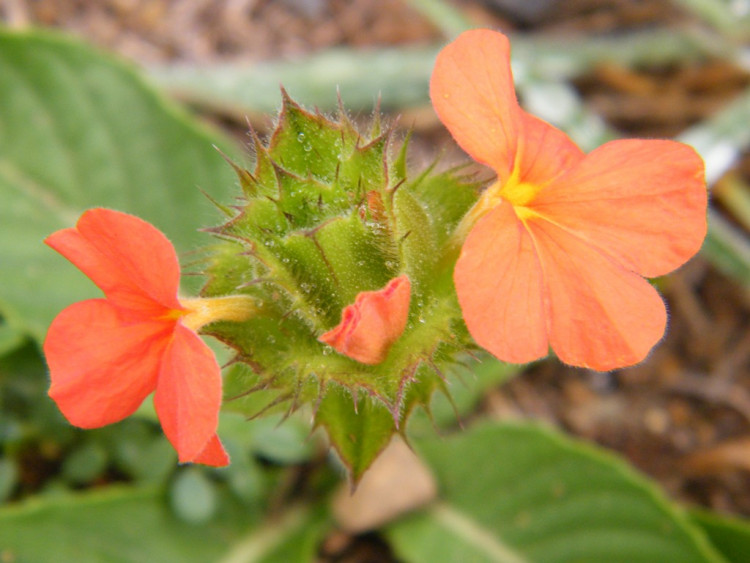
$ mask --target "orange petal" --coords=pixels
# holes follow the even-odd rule
[[[44,241],[82,270],[116,305],[136,309],[153,308],[155,303],[169,309],[181,309],[177,298],[180,272],[178,260],[174,248],[168,239],[152,225],[134,216],[111,210],[98,208],[84,212],[75,227],[56,231]]]
[[[355,303],[346,307],[342,313],[342,320],[335,328],[319,337],[320,341],[329,345],[341,353],[362,363],[374,365],[382,362],[386,357],[391,346],[402,334],[406,326],[408,315],[411,289],[410,280],[405,274],[390,281],[382,290],[362,292],[356,297]]]
[[[507,38],[500,33],[484,29],[466,31],[440,51],[430,81],[430,96],[435,110],[458,144],[474,159],[493,168],[502,180],[507,178],[513,166],[520,123],[520,109],[516,98],[510,64],[510,47]]]
[[[194,463],[198,463],[215,467],[223,467],[229,464],[229,456],[221,443],[217,435],[214,435],[209,441],[207,445],[204,449],[193,461]]]
[[[171,332],[170,324],[148,322],[123,324],[118,310],[105,299],[81,301],[63,310],[52,322],[43,346],[50,372],[51,384],[49,394],[72,425],[87,428],[98,427],[118,421],[132,414],[155,387],[161,354]]]
[[[608,143],[593,151],[567,174],[561,177],[539,193],[531,206],[537,212],[580,236],[610,255],[625,267],[647,277],[663,275],[680,266],[698,251],[706,234],[706,215],[707,199],[702,160],[692,148],[678,142],[663,140],[620,140]]]
[[[532,239],[523,224],[517,217],[511,205],[504,203],[493,209],[480,219],[470,232],[464,244],[454,272],[454,280],[459,302],[468,330],[477,343],[501,360],[516,363],[530,362],[546,355],[548,349],[543,292],[542,273]]]
[[[585,153],[562,131],[542,120],[522,110],[521,115],[523,129],[519,141],[520,174],[519,182],[532,184],[542,187],[565,172],[585,158]]]
[[[222,382],[220,368],[211,349],[193,332],[178,323],[175,328],[173,336],[165,351],[159,373],[154,402],[157,413],[165,434],[177,451],[180,462],[194,461],[203,453],[216,433],[221,399]]]
[[[652,348],[663,336],[667,318],[664,302],[654,288],[640,276],[626,270],[586,242],[562,228],[540,219],[531,219],[527,223],[535,240],[543,270],[549,301],[549,331],[551,347],[562,361],[569,364],[604,371],[631,365],[643,360]]]

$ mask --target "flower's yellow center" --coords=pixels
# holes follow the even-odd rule
[[[184,298],[179,301],[186,310],[177,312],[184,326],[194,331],[207,324],[219,321],[244,321],[256,314],[258,310],[256,300],[248,296],[228,296],[212,298]]]
[[[487,212],[500,204],[504,201],[510,203],[514,208],[518,217],[523,220],[535,214],[529,207],[543,186],[519,181],[519,175],[517,167],[505,182],[497,181],[486,189],[475,206],[468,215],[472,224]]]
[[[529,207],[541,189],[541,185],[517,181],[517,174],[514,173],[511,177],[499,191],[499,197],[503,199],[512,205],[519,219],[523,221],[537,214]]]
[[[522,182],[515,182],[512,177],[500,190],[499,196],[507,201],[516,208],[525,207],[533,201],[540,189],[540,186],[533,184]]]
[[[506,202],[513,206],[516,215],[522,222],[539,215],[530,205],[544,186],[520,181],[520,171],[517,165],[513,170],[509,178],[505,181],[498,180],[484,191],[477,202],[464,217],[454,232],[451,248],[458,247],[462,244],[469,232],[480,218],[494,208]]]

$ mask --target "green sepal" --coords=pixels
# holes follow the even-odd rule
[[[395,424],[391,414],[380,401],[375,400],[364,393],[353,394],[339,385],[330,385],[317,408],[314,424],[324,428],[341,460],[349,472],[350,481],[354,486],[378,455],[388,444],[396,430]]]

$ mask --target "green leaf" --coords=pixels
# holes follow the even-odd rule
[[[18,471],[14,462],[9,459],[0,459],[0,503],[3,503],[12,493],[18,481]]]
[[[703,510],[691,510],[690,516],[694,524],[702,528],[714,545],[728,561],[745,561],[750,553],[750,522],[736,518],[732,518]]]
[[[109,488],[104,492],[94,492],[81,495],[39,499],[17,506],[11,506],[0,511],[0,551],[4,559],[21,562],[50,561],[74,561],[82,563],[158,561],[162,563],[215,561],[228,550],[227,546],[251,521],[247,515],[224,524],[206,523],[196,526],[181,522],[169,512],[158,489]]]
[[[388,48],[357,53],[347,49],[336,49],[324,51],[298,61],[264,62],[252,65],[214,64],[201,66],[186,65],[155,66],[150,68],[151,77],[166,88],[178,93],[193,103],[203,104],[240,115],[250,112],[276,112],[281,104],[280,83],[297,100],[307,106],[328,110],[335,109],[339,90],[349,108],[371,109],[380,99],[382,107],[396,108],[424,103],[427,98],[429,77],[437,48],[431,46],[405,49]]]
[[[745,125],[750,117],[750,87],[724,108],[709,118],[693,126],[681,134],[677,139],[694,147],[705,160],[707,183],[712,185],[737,163],[750,145],[750,131]],[[735,228],[716,211],[709,210],[709,231],[701,252],[719,268],[745,285],[750,284],[750,246],[745,235],[739,230]]]
[[[299,103],[327,111],[337,109],[337,91],[350,109],[370,111],[377,101],[383,109],[397,109],[428,104],[429,79],[436,55],[444,43],[434,45],[360,50],[337,48],[317,52],[309,56],[287,60],[197,65],[181,64],[156,65],[149,67],[150,76],[158,83],[192,103],[208,106],[236,116],[243,121],[248,113],[276,111],[281,104],[280,83]],[[694,31],[669,28],[649,30],[598,37],[551,36],[528,34],[512,35],[514,73],[517,84],[522,87],[533,78],[557,81],[568,80],[586,73],[601,63],[616,64],[627,67],[664,66],[703,59],[711,55],[722,55],[728,58],[739,56],[737,47],[719,37],[707,37]],[[446,23],[451,15],[428,10],[441,20],[439,24],[450,36],[467,27],[466,22],[452,21],[448,33]],[[430,0],[411,0],[422,10]]]
[[[209,238],[196,230],[219,219],[201,188],[218,200],[229,200],[229,189],[237,184],[233,172],[211,144],[221,144],[226,152],[233,153],[227,141],[197,125],[185,113],[156,94],[128,65],[70,39],[43,32],[0,32],[0,37],[0,164],[0,225],[0,260],[3,282],[0,286],[0,310],[9,325],[41,339],[51,318],[69,303],[98,295],[86,278],[41,241],[55,230],[73,225],[82,211],[92,206],[105,206],[137,214],[163,230],[183,253],[208,242]]]
[[[700,252],[720,270],[731,276],[738,282],[746,286],[750,286],[750,241],[744,231],[738,228],[716,210],[708,209],[709,227],[707,235]]]
[[[331,525],[325,511],[302,505],[293,505],[276,517],[272,518],[236,543],[220,563],[280,563],[316,561],[319,548],[325,533]]]
[[[698,562],[722,560],[699,531],[692,526],[684,513],[668,503],[655,487],[621,461],[587,445],[570,440],[555,432],[529,424],[482,424],[465,433],[443,440],[425,440],[415,444],[435,471],[442,494],[441,501],[426,510],[393,524],[387,532],[399,557],[406,561],[498,561],[507,562],[540,561],[551,563],[559,561]]]
[[[8,325],[0,318],[0,357],[16,349],[24,343],[24,335],[14,328]]]
[[[460,8],[445,0],[407,0],[408,5],[419,12],[426,18],[447,37],[453,38],[467,29],[474,27],[470,18],[468,18]]]
[[[274,416],[257,420],[252,422],[253,441],[252,446],[255,454],[273,462],[291,465],[309,460],[315,449],[316,440],[309,440],[309,424],[296,416],[285,418],[278,416]],[[250,423],[245,424],[249,427]]]

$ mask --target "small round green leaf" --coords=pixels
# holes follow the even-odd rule
[[[177,516],[184,521],[196,524],[209,521],[214,515],[217,509],[218,499],[214,485],[200,468],[190,467],[179,473],[172,484],[170,492],[170,503]]]
[[[64,478],[73,484],[80,485],[89,483],[99,476],[105,469],[107,465],[107,453],[104,448],[95,442],[89,441],[69,454],[65,459],[61,471]]]

